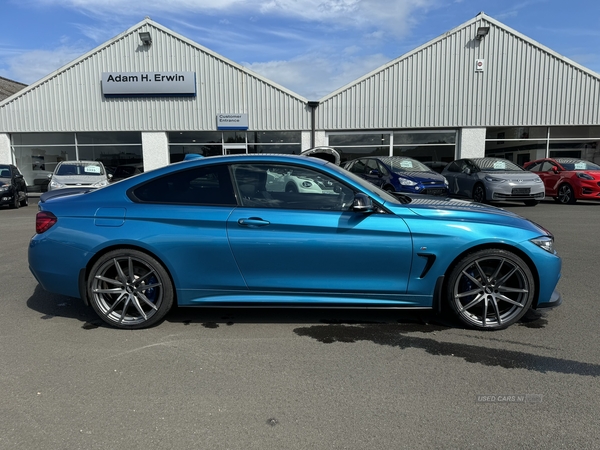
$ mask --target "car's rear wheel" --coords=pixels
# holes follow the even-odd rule
[[[164,318],[173,305],[174,292],[172,282],[163,265],[154,258],[140,251],[129,249],[110,251],[104,255],[92,266],[87,279],[88,297],[92,306],[96,312],[104,321],[113,326],[125,329],[137,329],[144,328],[154,325]]]
[[[506,250],[498,249],[484,249],[468,255],[458,262],[449,275],[446,289],[447,299],[456,317],[465,325],[471,328],[486,330],[496,330],[506,328],[520,319],[531,306],[535,293],[535,284],[532,272],[527,264],[517,255]]]
[[[563,184],[558,188],[557,195],[555,198],[556,201],[563,204],[572,204],[576,203],[576,200],[573,189],[569,184]]]
[[[486,199],[486,194],[485,187],[481,184],[476,184],[473,189],[473,201],[481,203],[485,203]]]

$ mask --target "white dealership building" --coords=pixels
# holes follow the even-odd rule
[[[296,153],[314,146],[327,145],[338,149],[345,161],[362,155],[403,155],[440,165],[459,157],[497,155],[521,164],[537,157],[567,155],[600,162],[600,76],[483,13],[321,99],[307,99],[148,19],[143,21],[58,70],[0,102],[0,163],[16,163],[33,190],[46,180],[59,160],[100,160],[110,169],[123,164],[143,163],[146,170],[179,161],[189,152],[207,156],[235,153]]]

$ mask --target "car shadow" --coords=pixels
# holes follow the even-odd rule
[[[464,329],[453,318],[427,310],[367,309],[343,308],[327,309],[306,307],[282,308],[275,307],[259,308],[231,307],[179,307],[175,306],[166,316],[164,321],[185,326],[198,325],[208,328],[215,328],[237,324],[270,324],[329,325],[364,325],[387,324],[401,327],[404,332],[431,332],[449,329]],[[80,299],[48,293],[38,284],[27,302],[27,307],[41,314],[41,320],[49,320],[58,317],[77,320],[82,323],[82,329],[112,328],[99,318],[91,307],[86,306]],[[544,314],[531,311],[517,324],[531,328],[544,328],[547,323]]]

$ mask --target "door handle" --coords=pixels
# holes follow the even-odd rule
[[[265,226],[270,225],[270,222],[256,217],[252,217],[248,218],[240,218],[237,223],[241,226],[252,227],[261,227]]]

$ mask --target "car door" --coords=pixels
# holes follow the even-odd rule
[[[378,164],[378,160],[371,158],[365,160],[366,169],[365,173],[364,178],[373,184],[380,187],[385,183],[385,179],[383,177]]]
[[[256,291],[275,291],[291,295],[295,293],[330,296],[375,295],[392,295],[406,291],[412,256],[411,236],[406,224],[399,216],[383,213],[366,214],[350,211],[355,192],[337,179],[313,169],[303,168],[305,181],[327,186],[319,192],[270,192],[264,188],[262,179],[266,179],[266,172],[283,170],[275,164],[246,164],[233,166],[235,183],[242,199],[242,206],[233,211],[227,222],[227,231],[232,251],[248,287]],[[253,170],[256,176],[254,182],[249,175]]]

